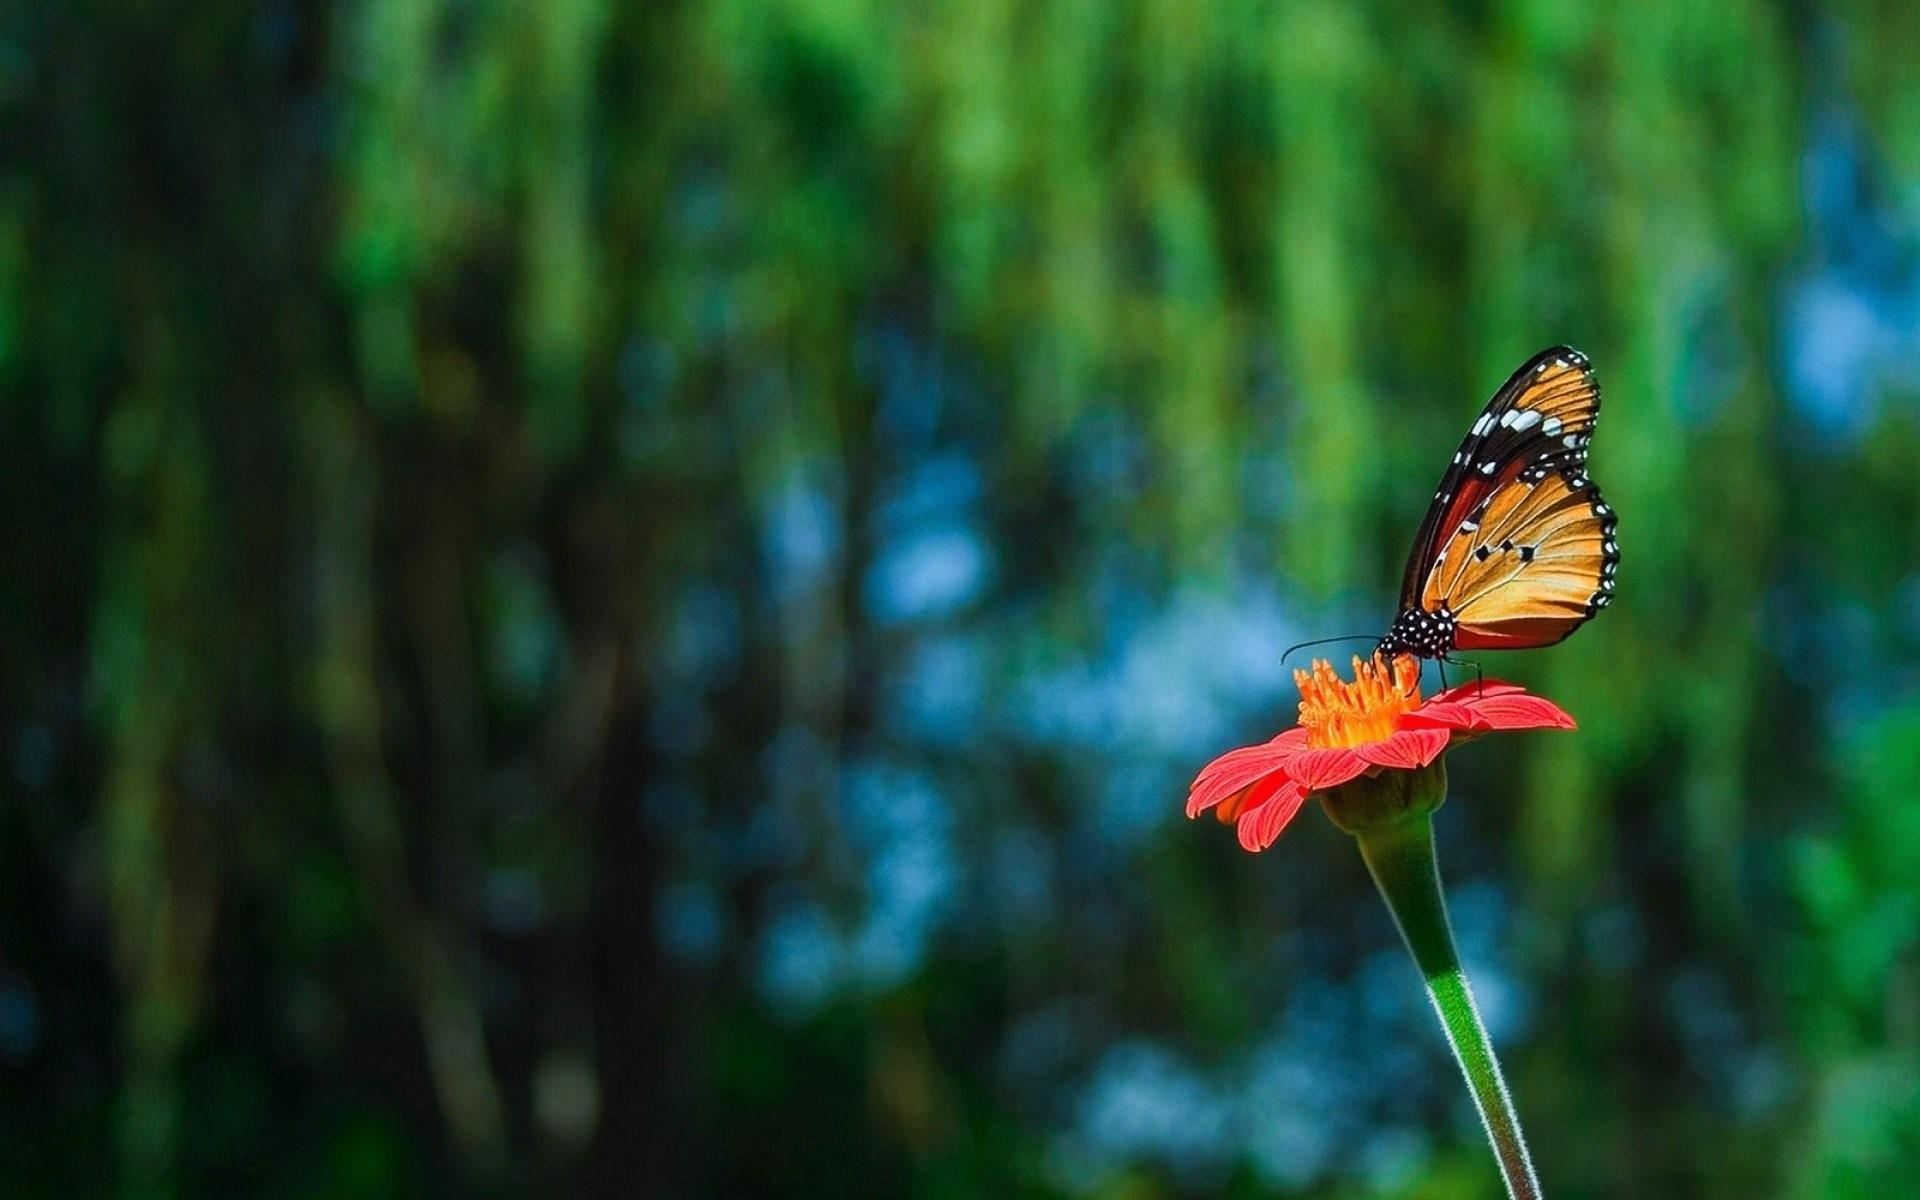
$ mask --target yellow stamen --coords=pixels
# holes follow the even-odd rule
[[[1341,680],[1326,660],[1313,660],[1311,673],[1296,669],[1293,674],[1300,693],[1299,722],[1307,731],[1310,748],[1350,747],[1384,739],[1393,733],[1399,716],[1421,705],[1419,664],[1412,655],[1398,655],[1390,666],[1377,651],[1369,661],[1353,657],[1353,683]]]

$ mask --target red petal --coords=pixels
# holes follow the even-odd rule
[[[1308,732],[1304,727],[1294,726],[1284,731],[1269,741],[1267,745],[1278,750],[1292,752],[1307,748]]]
[[[1204,783],[1198,782],[1191,788],[1185,812],[1190,819],[1221,803],[1267,776],[1279,772],[1278,762],[1268,760],[1234,773],[1217,777]]]
[[[1474,698],[1496,696],[1524,692],[1523,688],[1511,683],[1494,679],[1486,679],[1459,685],[1432,696],[1432,702],[1444,703],[1455,702],[1464,702]]]
[[[1287,749],[1296,741],[1304,741],[1304,730],[1290,730],[1267,743],[1235,749],[1218,757],[1203,768],[1191,785],[1186,812],[1191,819],[1266,775],[1279,769],[1284,762]],[[1291,740],[1288,735],[1297,732],[1300,738]]]
[[[1400,717],[1401,729],[1434,729],[1467,730],[1474,727],[1474,715],[1466,705],[1435,698],[1419,708]]]
[[[1477,727],[1495,730],[1512,730],[1540,728],[1574,729],[1575,725],[1573,718],[1553,703],[1540,697],[1516,691],[1510,694],[1493,696],[1466,704],[1473,713]]]
[[[1258,781],[1230,795],[1213,808],[1213,814],[1221,823],[1232,824],[1243,811],[1261,804],[1272,795],[1290,782],[1283,772],[1275,771]]]
[[[1383,767],[1399,769],[1412,769],[1427,766],[1447,748],[1451,737],[1449,729],[1400,729],[1384,740],[1356,747],[1356,753],[1369,763]]]
[[[1444,691],[1400,720],[1404,729],[1441,728],[1477,732],[1539,728],[1575,728],[1573,719],[1551,702],[1528,693],[1515,685],[1488,679],[1482,683],[1470,683]]]
[[[1291,782],[1284,774],[1276,771],[1253,784],[1229,796],[1213,809],[1213,814],[1221,823],[1228,824],[1234,823],[1242,812],[1265,803],[1267,799]]]
[[[1286,780],[1276,793],[1257,806],[1249,806],[1240,816],[1235,828],[1241,845],[1250,852],[1259,852],[1272,844],[1299,810],[1307,797],[1307,789],[1296,782]]]
[[[1329,748],[1301,750],[1286,756],[1283,768],[1287,775],[1303,784],[1310,791],[1325,790],[1347,782],[1363,773],[1369,765],[1351,748]]]

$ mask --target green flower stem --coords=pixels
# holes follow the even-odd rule
[[[1517,1200],[1535,1200],[1542,1195],[1510,1096],[1458,959],[1436,863],[1430,814],[1423,812],[1373,824],[1356,832],[1362,855],[1423,977],[1455,1057],[1464,1074],[1502,1172],[1509,1196]]]

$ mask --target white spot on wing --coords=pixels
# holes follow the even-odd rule
[[[1557,417],[1549,417],[1543,422],[1541,428],[1543,434],[1550,437],[1559,435],[1563,425],[1562,420]]]

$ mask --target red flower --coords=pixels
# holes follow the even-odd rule
[[[1573,729],[1575,721],[1559,707],[1512,684],[1491,680],[1461,685],[1421,702],[1418,661],[1402,655],[1389,667],[1377,653],[1370,662],[1354,658],[1354,682],[1341,681],[1325,660],[1315,660],[1312,672],[1294,672],[1300,692],[1300,724],[1263,744],[1230,751],[1209,763],[1192,783],[1186,810],[1190,819],[1211,808],[1222,823],[1235,822],[1240,843],[1250,851],[1261,851],[1273,842],[1310,795],[1338,787],[1364,775],[1427,767],[1452,744],[1487,732],[1541,728]]]

